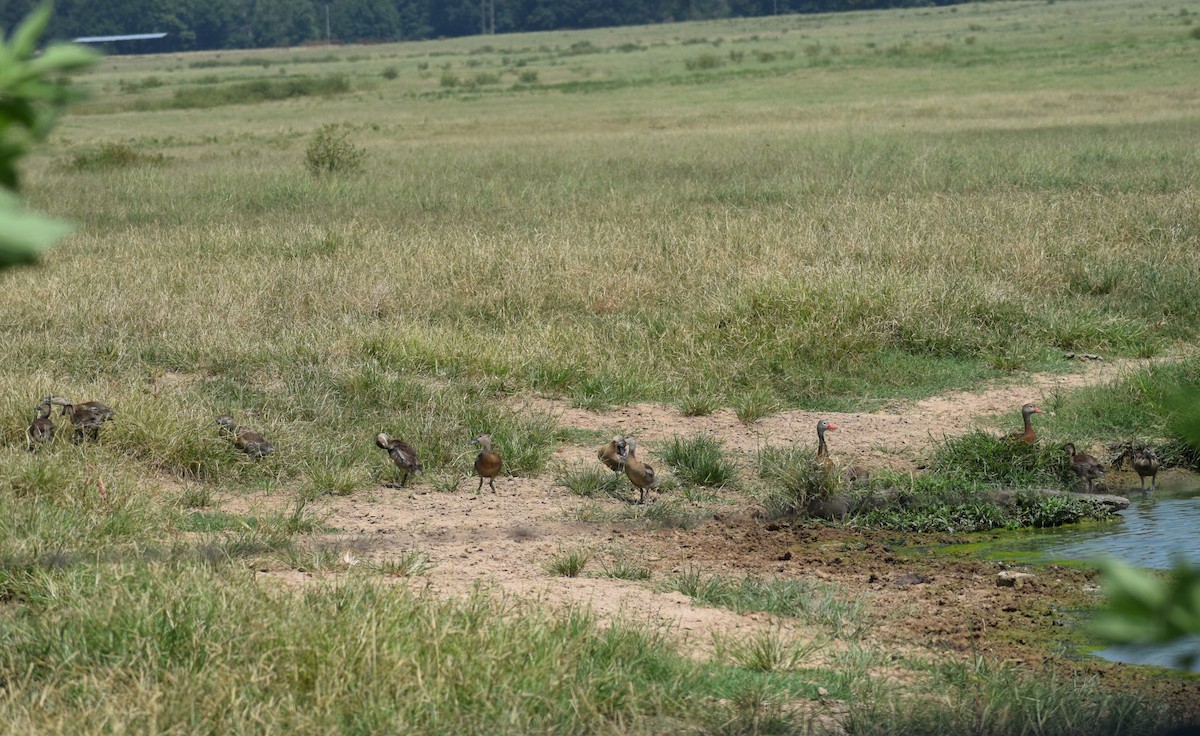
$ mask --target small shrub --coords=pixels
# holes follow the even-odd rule
[[[572,550],[560,549],[545,565],[547,571],[554,575],[569,577],[578,577],[591,558],[591,552],[582,548]]]
[[[1200,25],[1191,29],[1189,33],[1189,37],[1196,40],[1200,40]]]
[[[161,153],[149,154],[140,152],[126,144],[114,143],[105,143],[95,149],[85,151],[74,154],[66,165],[68,168],[78,171],[96,171],[134,167],[144,165],[163,165],[168,159]]]
[[[685,66],[688,71],[700,71],[716,69],[723,65],[722,59],[715,54],[705,53],[691,59],[685,60]]]
[[[526,69],[521,71],[518,77],[518,81],[522,84],[534,84],[538,82],[539,76],[537,70]]]
[[[336,125],[326,124],[319,130],[306,149],[306,166],[313,175],[349,173],[361,168],[365,155],[364,151],[346,140],[347,133],[338,134]]]
[[[439,82],[440,86],[447,88],[453,88],[460,85],[461,81],[457,74],[447,71],[442,73]]]
[[[709,486],[722,486],[730,482],[736,475],[736,469],[725,456],[721,442],[709,436],[698,435],[690,439],[674,437],[662,453],[663,460],[671,466],[676,475],[688,482]]]
[[[1023,442],[1000,438],[982,431],[976,431],[944,441],[937,446],[930,467],[932,472],[951,477],[966,485],[974,483],[1010,487],[1027,487],[1046,486],[1065,487],[1073,478],[1064,452],[1055,444],[1039,442],[1031,445]]]
[[[399,71],[397,67],[393,66],[389,66],[384,69],[381,73],[382,77],[387,80],[393,80],[399,77]]]

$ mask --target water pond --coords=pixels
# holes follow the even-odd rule
[[[1200,476],[1182,471],[1160,473],[1157,491],[1144,494],[1139,489],[1137,475],[1111,474],[1108,492],[1124,496],[1131,502],[1117,523],[1047,530],[1024,538],[1017,544],[1004,544],[1005,549],[1027,553],[1035,553],[1042,558],[1088,562],[1105,557],[1114,557],[1137,567],[1163,569],[1170,568],[1180,557],[1194,565],[1200,563]],[[1194,638],[1163,647],[1111,647],[1094,653],[1098,656],[1114,661],[1174,667],[1180,652],[1200,650],[1200,640]],[[1200,671],[1199,663],[1193,666],[1193,671]]]

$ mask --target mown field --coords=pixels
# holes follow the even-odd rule
[[[428,485],[445,491],[469,465],[469,438],[490,431],[516,476],[541,476],[555,447],[604,441],[515,408],[512,398],[542,393],[594,409],[652,400],[700,413],[731,406],[747,423],[781,409],[862,411],[1029,370],[1071,370],[1066,351],[1136,359],[1191,354],[1200,321],[1200,22],[1186,1],[1069,0],[742,20],[384,45],[106,58],[76,81],[87,92],[24,172],[29,204],[79,225],[38,267],[0,275],[0,731],[169,732],[788,732],[794,721],[740,705],[779,692],[816,699],[803,676],[693,660],[636,625],[603,630],[584,614],[567,618],[482,596],[463,601],[431,600],[372,578],[335,578],[297,594],[253,582],[254,561],[290,548],[321,526],[310,504],[395,479],[371,440],[381,428],[420,447]],[[977,663],[974,673],[936,669],[943,682],[987,681],[999,703],[1052,697],[1065,733],[1151,732],[1163,715],[1135,694],[1098,693]],[[119,412],[99,444],[24,451],[24,430],[41,395],[105,401]],[[213,530],[196,521],[214,497],[252,489],[294,499],[288,511]],[[1161,414],[1126,408],[1120,416],[1068,409],[1058,418],[1092,441],[1161,431]],[[863,677],[841,693],[865,705],[848,721],[854,733],[903,730],[888,718],[924,719],[900,708],[885,712],[888,683]],[[363,153],[359,169],[314,176],[305,165],[314,136],[327,125]],[[217,436],[211,420],[228,412],[287,451],[248,463]],[[1013,707],[1011,732],[1035,716]],[[1101,701],[1114,721],[1086,717]]]

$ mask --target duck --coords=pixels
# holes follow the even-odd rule
[[[35,443],[45,443],[51,441],[55,432],[55,427],[51,419],[52,405],[46,401],[42,401],[36,409],[36,417],[32,422],[27,431],[27,448],[31,453],[35,448]]]
[[[481,492],[484,478],[488,480],[490,489],[495,493],[494,477],[499,474],[502,466],[502,457],[491,449],[492,439],[489,434],[479,434],[470,443],[479,445],[481,449],[476,456],[473,468],[480,478],[477,493]]]
[[[817,426],[818,445],[816,458],[818,463],[829,469],[833,469],[834,465],[829,453],[825,438],[825,431],[838,431],[837,426],[823,419],[818,421]],[[869,479],[869,472],[863,465],[853,465],[846,468],[842,475],[843,479],[848,483],[864,482]]]
[[[113,417],[115,413],[113,409],[98,401],[91,401],[75,404],[62,397],[48,396],[42,400],[42,404],[52,404],[61,406],[60,416],[67,416],[73,427],[73,441],[78,442],[86,438],[96,439],[102,425]]]
[[[1033,403],[1027,403],[1020,407],[1024,425],[1024,429],[1020,431],[1014,431],[1007,434],[1004,439],[1015,441],[1020,441],[1026,444],[1032,444],[1036,441],[1037,436],[1032,426],[1031,416],[1036,413],[1046,413]]]
[[[221,427],[221,434],[231,439],[234,446],[238,449],[256,459],[260,459],[275,451],[275,447],[259,433],[249,429],[239,427],[235,422],[232,416],[222,415],[215,420],[215,424]]]
[[[404,487],[410,472],[423,472],[423,467],[418,458],[415,450],[409,443],[397,438],[392,438],[384,433],[379,433],[376,437],[376,445],[387,451],[392,461],[403,474],[400,486]]]
[[[1151,480],[1151,490],[1156,490],[1156,476],[1161,464],[1152,446],[1147,446],[1133,457],[1132,464],[1139,477],[1142,489],[1145,490],[1145,480],[1148,476]]]
[[[624,448],[620,455],[625,474],[634,486],[640,490],[639,504],[645,504],[646,490],[658,488],[660,481],[653,468],[637,459],[636,454],[637,443],[633,437],[624,437]]]
[[[824,419],[818,421],[816,428],[818,440],[818,446],[816,456],[817,462],[827,468],[833,468],[833,462],[829,454],[825,438],[826,431],[837,431],[837,426]]]
[[[625,445],[626,438],[622,435],[615,435],[611,441],[599,448],[597,456],[600,461],[611,470],[615,472],[622,472],[624,465],[624,461],[622,455]]]
[[[1074,443],[1068,443],[1062,447],[1069,455],[1070,468],[1082,479],[1087,481],[1089,494],[1091,494],[1094,480],[1103,478],[1105,471],[1100,462],[1094,457],[1090,455],[1077,453]]]

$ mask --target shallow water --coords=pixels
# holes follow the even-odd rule
[[[1084,529],[1058,529],[1035,535],[1021,547],[1036,550],[1048,558],[1087,561],[1112,556],[1137,567],[1167,569],[1181,558],[1194,565],[1200,563],[1200,476],[1184,472],[1160,473],[1158,489],[1145,495],[1139,490],[1136,476],[1132,476],[1132,485],[1110,482],[1109,492],[1129,498],[1130,506],[1120,514],[1123,521]],[[1145,647],[1113,647],[1095,652],[1097,656],[1113,661],[1174,667],[1180,655],[1186,651],[1196,652],[1200,647],[1200,637],[1193,637],[1167,646]],[[1193,665],[1192,671],[1200,671],[1199,661]]]

